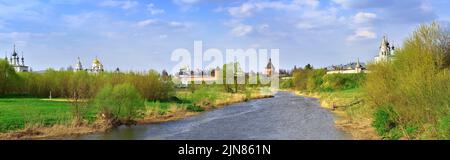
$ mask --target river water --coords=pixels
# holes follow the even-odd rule
[[[278,92],[274,98],[256,100],[232,105],[204,113],[200,115],[182,120],[155,124],[141,125],[129,127],[123,126],[106,133],[100,133],[77,137],[74,139],[95,140],[162,140],[330,140],[351,139],[350,135],[334,127],[334,116],[328,110],[321,108],[318,103],[317,99],[297,96],[293,94],[285,92]]]

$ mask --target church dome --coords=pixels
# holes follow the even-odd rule
[[[92,63],[95,65],[100,65],[101,64],[98,58],[95,58]]]
[[[272,62],[270,58],[269,61],[266,67],[266,69],[273,69],[274,68],[274,64],[273,66]]]

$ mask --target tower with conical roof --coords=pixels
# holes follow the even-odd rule
[[[360,60],[359,58],[358,58],[355,68],[356,73],[362,73],[364,69],[365,68],[361,65]]]
[[[265,69],[265,74],[268,76],[272,76],[273,72],[274,72],[275,68],[272,62],[271,58],[269,58],[269,61]]]
[[[22,51],[21,64],[23,66],[25,66],[25,62],[23,61],[25,60],[23,52]]]
[[[74,69],[75,72],[80,71],[84,70],[83,69],[83,67],[79,56],[78,59],[78,60],[76,64],[75,65],[75,71]]]

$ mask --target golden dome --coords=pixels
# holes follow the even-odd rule
[[[95,58],[92,63],[98,65],[100,65],[101,64],[99,60],[97,59],[99,58]]]

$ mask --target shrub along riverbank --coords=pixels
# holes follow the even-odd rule
[[[434,23],[429,25],[422,25],[403,43],[403,48],[397,49],[394,61],[369,65],[372,73],[369,74],[365,85],[367,104],[375,109],[373,125],[378,133],[385,138],[390,139],[450,139],[450,110],[449,106],[450,94],[450,28],[441,28],[438,24]]]
[[[337,126],[350,131],[356,139],[450,139],[450,110],[449,106],[450,92],[450,43],[449,28],[441,28],[437,23],[420,26],[404,44],[402,48],[398,48],[394,58],[390,61],[369,64],[368,68],[370,72],[366,74],[342,74],[326,75],[323,70],[317,70],[307,67],[294,71],[294,77],[293,82],[296,90],[303,94],[320,98],[322,105],[334,110],[344,118],[337,121]]]

